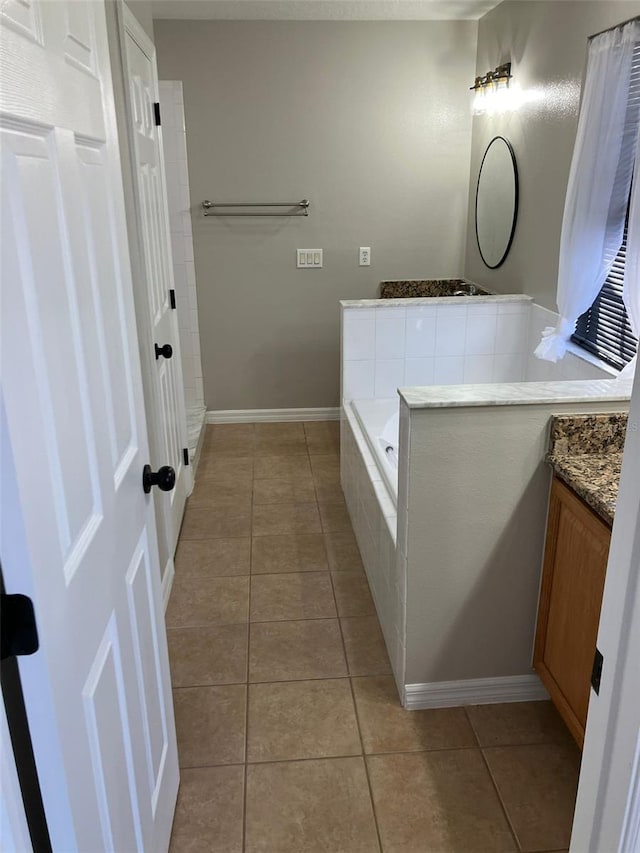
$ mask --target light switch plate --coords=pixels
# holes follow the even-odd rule
[[[323,249],[297,249],[297,268],[306,269],[319,268],[323,268]]]

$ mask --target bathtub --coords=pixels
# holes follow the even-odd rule
[[[341,428],[341,482],[402,704],[411,709],[494,702],[531,701],[547,696],[530,664],[546,521],[550,473],[544,462],[549,419],[555,414],[627,411],[631,384],[607,380],[581,380],[552,383],[532,382],[402,388],[398,397],[344,401]]]
[[[547,695],[530,667],[547,512],[550,472],[544,462],[549,419],[555,414],[627,411],[632,383],[581,353],[570,351],[557,365],[540,361],[532,355],[544,327],[556,324],[557,317],[524,295],[469,298],[346,302],[342,303],[341,376],[341,483],[388,652],[400,699],[407,709],[540,699]]]
[[[351,405],[366,441],[395,506],[397,506],[398,478],[399,411],[398,397],[353,401]]]

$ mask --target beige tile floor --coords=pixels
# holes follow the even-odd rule
[[[218,425],[208,427],[196,487],[189,501],[176,558],[176,574],[167,619],[181,774],[181,783],[171,845],[172,853],[477,853],[559,851],[568,848],[580,755],[549,702],[405,712],[399,704],[384,644],[339,484],[338,427],[337,423]]]

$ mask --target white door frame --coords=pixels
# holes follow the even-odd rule
[[[600,694],[591,693],[578,794],[571,844],[571,853],[636,853],[640,848],[640,497],[640,371],[637,371],[632,395],[617,506],[613,527],[597,644],[604,657]]]

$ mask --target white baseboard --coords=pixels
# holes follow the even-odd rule
[[[174,561],[171,557],[167,562],[162,579],[161,585],[163,604],[165,612],[167,608],[175,575],[175,568]]]
[[[328,407],[326,408],[297,408],[277,409],[231,410],[206,411],[206,424],[234,423],[274,422],[332,421],[340,419],[340,407]]]
[[[475,704],[487,704],[545,700],[550,697],[536,674],[530,675],[476,679],[404,685],[404,707],[410,710],[453,707]]]

